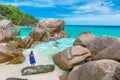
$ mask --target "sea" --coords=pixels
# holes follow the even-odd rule
[[[66,25],[64,29],[64,31],[70,35],[70,37],[68,38],[62,38],[57,40],[58,46],[58,48],[53,47],[53,46],[55,43],[54,41],[44,42],[39,43],[37,44],[33,47],[27,50],[31,50],[30,51],[32,50],[36,53],[40,53],[44,55],[45,56],[50,60],[52,60],[52,56],[57,53],[69,47],[73,46],[74,41],[77,36],[81,33],[84,32],[88,32],[88,31],[95,35],[99,37],[107,35],[107,36],[111,36],[119,38],[120,36],[120,26],[104,26],[88,25]],[[27,27],[22,27],[12,28],[12,30],[17,30],[15,29],[21,28],[21,30],[20,34],[15,37],[19,37],[24,38],[29,35],[30,31],[34,28],[36,27],[34,26],[29,26]]]
[[[104,35],[111,36],[115,37],[120,38],[120,26],[94,26],[84,25],[86,26],[78,25],[67,25],[66,27],[65,25],[64,31],[70,35],[70,37],[68,38],[62,38],[57,40],[57,45],[59,47],[54,47],[54,46],[56,43],[55,41],[44,42],[40,42],[36,44],[30,48],[29,49],[25,49],[23,50],[23,54],[25,57],[25,61],[23,63],[14,65],[6,65],[6,63],[0,64],[0,75],[1,73],[0,78],[1,80],[5,80],[10,77],[23,78],[23,79],[34,80],[59,80],[59,76],[64,75],[62,74],[66,74],[69,72],[64,70],[63,70],[58,67],[55,63],[53,59],[53,57],[54,55],[59,53],[59,52],[64,50],[65,49],[70,47],[74,45],[73,44],[75,40],[75,39],[80,33],[84,32],[88,32],[88,31],[99,37],[104,36]],[[22,76],[21,74],[21,70],[25,67],[30,66],[29,59],[29,55],[30,51],[33,51],[35,56],[36,62],[35,66],[40,65],[47,65],[51,64],[55,66],[55,70],[52,72],[41,74],[32,75],[26,76]],[[12,28],[12,30],[22,29],[21,30],[20,34],[15,37],[19,37],[23,38],[27,37],[32,29],[36,27],[32,26],[22,27],[18,26],[20,27]]]

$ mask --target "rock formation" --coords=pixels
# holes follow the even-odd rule
[[[117,80],[120,80],[120,65],[118,65],[115,70],[115,76]]]
[[[9,28],[11,28],[10,21],[6,20],[1,20],[0,23],[0,42],[4,41],[2,42],[10,40],[12,36],[12,30]]]
[[[70,69],[74,67],[75,65],[79,65],[81,61],[83,61],[89,57],[91,56],[91,55],[90,51],[86,48],[79,46],[72,46],[74,47],[70,47],[66,49],[61,52],[60,52],[57,54],[53,56],[54,61],[56,62],[61,69]]]
[[[116,61],[112,60],[105,59],[101,60],[88,62],[82,65],[77,67],[77,71],[76,69],[72,69],[74,70],[70,72],[68,76],[68,80],[74,80],[72,79],[77,80],[116,80],[114,74],[116,68],[120,63]]]
[[[92,58],[95,60],[106,59],[110,59],[118,61],[120,61],[120,44],[115,44],[111,45],[111,46],[106,48],[98,53],[97,55]]]
[[[21,72],[22,72],[22,75],[30,75],[43,73],[52,72],[54,70],[54,66],[52,65],[39,65],[35,67],[27,67],[23,68]]]
[[[0,63],[2,63],[10,61],[10,64],[14,64],[21,63],[23,62],[25,58],[24,57],[22,54],[23,49],[18,49],[10,47],[4,46],[5,45],[0,45]]]
[[[12,77],[10,78],[5,79],[8,80],[27,80],[29,79],[25,79]]]
[[[119,44],[120,43],[120,39],[112,37],[107,36],[103,36],[103,37],[95,39],[95,40],[91,42],[87,48],[91,51],[92,55],[92,57],[93,57],[101,51],[108,47],[109,47],[114,44]]]
[[[51,39],[57,39],[62,38],[70,36],[62,30],[64,30],[64,24],[65,24],[63,20],[57,19],[47,18],[49,19],[46,19],[40,20],[38,24],[37,23],[37,28],[33,29],[30,33],[31,34],[29,34],[31,38],[32,38],[36,41],[49,41]]]
[[[74,43],[74,45],[80,45],[86,47],[93,41],[98,37],[89,32],[84,32],[80,34],[76,39]]]
[[[11,22],[8,20],[1,20],[0,23],[0,42],[5,42],[11,40],[12,36],[18,34],[20,32],[18,31],[12,31],[11,28]]]

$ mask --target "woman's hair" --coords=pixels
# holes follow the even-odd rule
[[[29,56],[33,55],[34,57],[33,51],[31,51],[29,55]]]

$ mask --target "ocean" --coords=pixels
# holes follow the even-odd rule
[[[52,60],[52,56],[57,53],[71,46],[73,46],[73,43],[75,39],[80,33],[84,32],[89,31],[94,34],[100,37],[104,35],[112,36],[114,37],[118,37],[119,39],[120,35],[120,26],[90,26],[86,25],[88,26],[83,25],[85,26],[79,25],[68,25],[64,27],[66,28],[63,30],[71,36],[68,38],[62,38],[57,40],[58,44],[58,48],[53,47],[53,46],[55,43],[54,41],[44,42],[42,42],[34,46],[34,47],[26,50],[30,51],[33,50],[34,52],[44,54],[42,55],[47,57],[45,58],[49,58],[47,59]],[[21,33],[18,35],[16,36],[19,37],[23,38],[29,35],[30,31],[34,28],[36,27],[18,27],[21,28]],[[12,28],[12,30],[16,30],[18,28]]]
[[[101,36],[106,35],[116,37],[120,37],[120,26],[102,26],[92,25],[94,26],[90,25],[92,26],[86,25],[69,25],[65,26],[65,30],[64,28],[65,32],[67,32],[70,36],[70,38],[74,38],[78,36],[78,34],[84,32],[89,31],[94,34],[100,37]],[[34,27],[30,26],[28,27],[18,27],[21,28],[21,32],[19,36],[18,34],[17,37],[26,37],[32,29],[33,28],[35,27],[33,26]],[[12,28],[12,30],[16,30],[18,28]]]

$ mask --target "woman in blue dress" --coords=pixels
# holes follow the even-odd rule
[[[35,62],[36,64],[35,58],[32,50],[31,53],[29,55],[29,59],[31,66],[31,67],[35,67]]]

